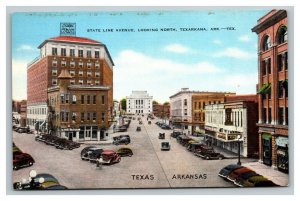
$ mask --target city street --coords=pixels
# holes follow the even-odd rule
[[[186,150],[186,148],[177,143],[175,138],[170,137],[171,130],[163,130],[155,124],[156,119],[152,121],[152,124],[148,125],[146,117],[142,117],[143,121],[143,125],[139,125],[137,120],[132,120],[127,132],[111,134],[111,137],[126,134],[130,135],[131,139],[131,143],[127,145],[122,145],[116,146],[111,144],[107,145],[96,145],[102,148],[116,150],[121,147],[128,147],[132,149],[134,154],[132,157],[123,157],[120,163],[109,165],[104,165],[101,169],[97,168],[95,164],[81,160],[80,153],[83,148],[87,146],[82,144],[80,148],[72,150],[60,150],[56,148],[34,140],[34,135],[20,134],[13,132],[13,140],[18,147],[24,152],[29,153],[35,160],[34,166],[23,168],[13,172],[13,182],[20,181],[24,178],[28,178],[30,170],[34,169],[39,173],[47,173],[51,174],[59,180],[60,184],[72,189],[95,188],[157,188],[190,187],[235,187],[231,182],[227,182],[218,176],[218,173],[222,167],[232,163],[236,163],[236,159],[212,160],[204,160],[195,156]],[[168,141],[171,145],[171,151],[160,151],[161,141]],[[158,139],[158,132],[165,132],[166,136],[165,140]],[[141,132],[136,132],[136,126],[141,126]]]

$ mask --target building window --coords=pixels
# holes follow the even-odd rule
[[[61,61],[61,67],[65,67],[66,65],[66,61]]]
[[[65,120],[65,113],[64,112],[60,112],[60,119],[63,123]]]
[[[285,63],[284,61],[286,71],[288,68],[288,52],[285,52],[284,55],[284,59]]]
[[[184,106],[187,106],[187,99],[184,99]]]
[[[101,119],[103,123],[105,120],[105,113],[103,111],[102,114]]]
[[[187,109],[184,109],[184,115],[187,116]]]
[[[100,64],[98,63],[95,64],[95,69],[99,69],[100,68]]]
[[[66,48],[61,48],[61,56],[66,56]]]
[[[52,51],[52,55],[57,55],[57,48],[54,48],[53,46]]]
[[[284,64],[283,55],[281,54],[280,53],[277,57],[277,59],[278,71],[282,71],[283,69]]]
[[[278,44],[281,44],[287,42],[288,36],[287,32],[287,28],[286,26],[282,26],[282,28],[281,26],[278,32]]]
[[[99,58],[99,54],[100,56],[99,52],[100,53],[99,51],[95,51],[95,58]]]
[[[98,78],[100,77],[100,73],[99,72],[95,72],[95,77]]]
[[[284,88],[283,84],[284,86],[283,82],[285,81],[279,81],[278,84],[279,89],[279,93],[278,94],[279,98],[283,98],[284,94]]]
[[[96,112],[93,112],[93,121],[96,121]]]
[[[95,85],[99,85],[100,83],[97,79],[95,82]]]
[[[68,122],[69,120],[69,112],[65,112],[65,121]]]
[[[83,57],[83,50],[78,50],[78,57]]]
[[[90,101],[90,95],[87,95],[87,104],[90,104],[91,99]]]
[[[69,103],[69,94],[66,94],[65,101],[65,103]]]
[[[92,83],[92,81],[91,80],[87,80],[87,85],[91,85]]]
[[[72,121],[76,121],[76,118],[77,114],[78,113],[74,112],[72,114]]]
[[[70,55],[71,57],[75,57],[75,49],[70,49]]]
[[[101,103],[104,104],[105,104],[105,96],[103,94],[101,97]]]
[[[83,68],[83,62],[79,62],[78,64],[79,68]]]
[[[81,69],[78,73],[79,75],[79,77],[83,77],[83,71]]]
[[[57,60],[53,60],[52,63],[52,67],[57,67]]]
[[[90,79],[91,75],[91,71],[88,71],[87,73],[87,77],[89,77]]]
[[[93,104],[96,104],[96,95],[93,95]]]
[[[267,112],[267,108],[263,108],[262,117],[262,123],[266,123]]]
[[[72,95],[72,104],[76,104],[77,100],[77,99],[76,95]]]
[[[65,95],[62,93],[60,94],[61,104],[64,104],[65,102]]]
[[[83,79],[79,79],[78,83],[81,85],[83,85]]]
[[[70,70],[70,74],[71,76],[75,76],[75,70]]]
[[[52,76],[57,76],[57,70],[52,70]]]
[[[271,74],[272,73],[271,70],[271,59],[269,57],[267,64],[268,73]]]
[[[271,46],[270,37],[266,35],[263,39],[263,43],[262,46],[263,44],[262,48],[264,52],[265,51],[269,50]]]
[[[74,61],[70,61],[70,67],[73,68],[75,67],[75,62]]]
[[[267,71],[265,70],[267,69],[266,66],[266,62],[264,59],[261,63],[261,71],[263,76],[265,76]]]
[[[268,123],[271,124],[272,120],[272,108],[268,108]]]
[[[231,117],[232,109],[230,108],[226,108],[225,111],[226,116],[225,117],[225,125],[233,125],[233,123]]]
[[[91,117],[91,113],[89,111],[87,114],[87,121],[90,121]]]
[[[81,104],[84,104],[85,100],[84,101],[85,97],[84,95],[81,95]]]
[[[242,110],[240,113],[240,126],[243,127],[243,121],[242,114]]]
[[[81,114],[81,121],[84,121],[85,119],[85,113],[83,111]]]
[[[89,50],[87,50],[87,58],[91,58],[91,51]]]
[[[281,107],[279,109],[279,117],[278,121],[279,125],[283,125],[284,117],[284,109],[285,108]]]
[[[57,79],[52,79],[52,85],[57,85]]]
[[[91,63],[87,63],[87,68],[90,69],[91,69],[92,64]]]

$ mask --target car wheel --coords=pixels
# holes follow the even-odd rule
[[[205,159],[209,160],[211,158],[209,156],[205,156]]]
[[[117,162],[120,162],[121,160],[121,158],[119,158]]]
[[[133,154],[130,154],[127,156],[132,157]]]

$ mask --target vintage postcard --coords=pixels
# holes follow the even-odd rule
[[[12,149],[13,189],[20,190],[105,189],[167,188],[242,187],[280,187],[289,185],[288,90],[288,11],[277,9],[186,10],[154,11],[74,12],[18,12],[12,14]]]

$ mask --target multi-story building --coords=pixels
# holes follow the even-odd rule
[[[236,96],[226,97],[224,103],[213,104],[205,106],[205,129],[206,133],[205,136],[207,141],[213,145],[223,148],[235,153],[238,153],[238,146],[240,146],[241,155],[245,157],[258,157],[258,138],[257,134],[258,128],[256,125],[258,118],[258,114],[257,95],[244,95],[242,96]]]
[[[196,91],[192,91],[187,88],[182,88],[179,92],[171,96],[170,97],[170,121],[174,126],[183,128],[183,129],[187,130],[188,134],[193,134],[196,132],[204,132],[205,114],[205,104],[223,103],[226,96],[235,95],[235,93],[225,92],[212,92]]]
[[[44,126],[44,129],[48,128],[47,124],[48,108],[48,93],[53,91],[47,89],[58,87],[58,77],[61,73],[62,69],[67,69],[71,77],[70,81],[70,85],[80,91],[80,86],[83,88],[104,87],[108,87],[106,110],[106,117],[108,121],[111,121],[113,106],[113,62],[105,44],[91,39],[81,37],[69,36],[59,36],[45,40],[38,48],[40,49],[40,56],[28,64],[27,71],[27,119],[29,125],[33,127],[38,124],[40,128]],[[97,112],[101,109],[96,108]]]
[[[169,119],[170,115],[170,104],[166,103],[162,104],[156,103],[158,104],[153,104],[153,115],[154,115],[159,118],[164,119]]]
[[[22,100],[20,106],[20,124],[23,128],[24,127],[28,124],[26,124],[27,118],[27,100]]]
[[[92,85],[94,86],[71,85],[70,81],[72,78],[67,69],[62,69],[60,74],[58,77],[58,85],[48,88],[48,94],[49,114],[48,119],[49,127],[60,137],[75,141],[98,140],[102,140],[107,137],[107,133],[105,132],[109,126],[108,111],[108,92],[111,87],[100,86]]]
[[[127,113],[136,114],[147,114],[152,113],[152,103],[153,97],[148,94],[147,91],[132,91],[132,93],[131,95],[126,97],[126,111]]]
[[[258,58],[259,66],[258,78],[259,111],[258,130],[259,138],[259,157],[261,162],[288,173],[288,33],[287,26],[288,22],[287,17],[287,12],[284,10],[272,10],[264,16],[259,19],[257,25],[252,28],[252,31],[258,34]]]

